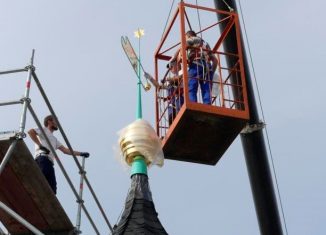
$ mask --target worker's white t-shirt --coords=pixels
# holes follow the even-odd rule
[[[54,154],[52,153],[50,148],[40,129],[38,128],[35,129],[37,136],[42,146],[46,147],[50,152],[48,155],[49,159],[54,163]],[[44,127],[43,129],[49,140],[52,146],[55,150],[62,146],[62,145],[57,139],[50,131],[48,128]],[[38,145],[35,145],[35,157],[36,157],[42,153],[44,153],[44,151],[40,150]]]

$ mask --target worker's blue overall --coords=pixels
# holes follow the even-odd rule
[[[167,89],[168,93],[168,110],[169,124],[171,124],[173,120],[174,120],[176,116],[183,104],[184,103],[183,88],[179,88],[177,82],[172,82],[168,85]]]
[[[198,59],[200,60],[195,60],[189,63],[188,66],[188,78],[189,78],[188,82],[189,96],[190,101],[195,102],[197,102],[197,99],[198,85],[200,85],[202,95],[202,99],[204,104],[211,104],[211,86],[212,78],[211,65],[203,59]]]
[[[55,195],[57,191],[57,184],[55,175],[54,166],[53,162],[50,160],[48,155],[44,153],[42,153],[38,155],[35,160],[45,177],[48,182],[54,193]]]

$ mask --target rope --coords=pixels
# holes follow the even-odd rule
[[[161,40],[162,40],[164,34],[169,20],[171,14],[174,4],[175,0],[173,0],[172,4],[171,5],[169,13],[166,21],[164,29],[162,33]]]
[[[175,1],[176,0],[173,0],[171,5],[167,19],[165,24],[164,29],[162,33],[161,40],[162,41],[164,33],[165,33],[167,25],[168,25],[169,17],[170,19],[171,14]],[[162,113],[161,104],[160,107],[160,112],[158,113]],[[167,121],[165,115],[162,117],[166,120],[164,121]],[[166,133],[165,134],[166,136]]]
[[[264,124],[265,122],[265,118],[260,94],[255,70],[251,52],[249,44],[249,41],[247,33],[244,19],[240,0],[238,0],[241,16],[242,21],[247,45],[251,64],[252,69],[256,88],[260,107],[263,119]],[[269,152],[272,165],[273,173],[276,186],[280,204],[281,211],[282,213],[282,217],[286,233],[288,235],[288,232],[285,217],[285,213],[284,213],[282,201],[277,178],[274,162],[271,146],[268,133],[267,127],[265,125],[265,131]]]
[[[198,0],[196,0],[196,4],[197,8],[196,7],[197,13],[197,15],[199,26],[201,38],[202,38],[202,30],[200,17],[199,13],[198,4]]]
[[[225,0],[222,0],[224,3],[228,8],[230,12],[233,12],[234,10],[231,6],[230,8],[230,4],[229,6]]]

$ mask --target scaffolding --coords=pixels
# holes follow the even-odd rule
[[[79,193],[75,188],[68,174],[51,144],[43,129],[38,117],[32,107],[31,103],[30,94],[31,82],[34,81],[50,112],[54,118],[58,126],[59,131],[68,149],[73,153],[73,148],[72,147],[67,137],[43,88],[35,72],[34,61],[34,56],[35,50],[33,50],[29,65],[24,68],[5,71],[0,71],[0,75],[4,75],[14,73],[18,73],[27,72],[27,76],[24,97],[18,100],[0,102],[0,106],[14,105],[18,104],[22,104],[22,111],[20,119],[19,131],[9,133],[12,139],[8,148],[5,153],[0,165],[0,177],[4,173],[5,169],[12,157],[15,149],[26,136],[25,131],[26,119],[27,111],[29,111],[37,126],[41,131],[55,157],[55,159],[70,187],[75,197],[78,204],[76,225],[72,234],[80,234],[81,211],[83,211],[94,230],[96,234],[100,234],[98,229],[94,222],[85,205],[82,197],[83,193],[83,184],[85,183],[93,198],[111,234],[113,230],[112,227],[86,175],[85,169],[85,158],[82,159],[82,164],[78,161],[77,157],[73,154],[72,155],[78,169],[80,177]],[[46,234],[41,231],[30,223],[29,222],[29,218],[24,218],[6,205],[0,200],[0,208],[8,214],[34,234]],[[2,233],[1,229],[0,233]]]

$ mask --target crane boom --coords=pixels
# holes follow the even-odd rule
[[[248,172],[258,220],[261,234],[266,235],[282,235],[283,233],[274,189],[268,159],[266,148],[263,135],[262,128],[257,128],[251,132],[243,133],[241,135],[241,139],[244,151],[246,162]],[[241,37],[241,41],[243,52],[244,67],[248,96],[249,110],[250,114],[249,127],[260,126],[259,116],[253,90],[248,63],[246,56],[243,40]],[[237,13],[237,9],[235,0],[214,0],[215,6],[218,9],[227,11],[232,8]],[[224,45],[225,50],[231,53],[237,49],[237,42],[235,34],[234,32],[224,41]],[[220,26],[222,29],[226,26],[222,24]],[[232,64],[231,60],[226,62]]]

